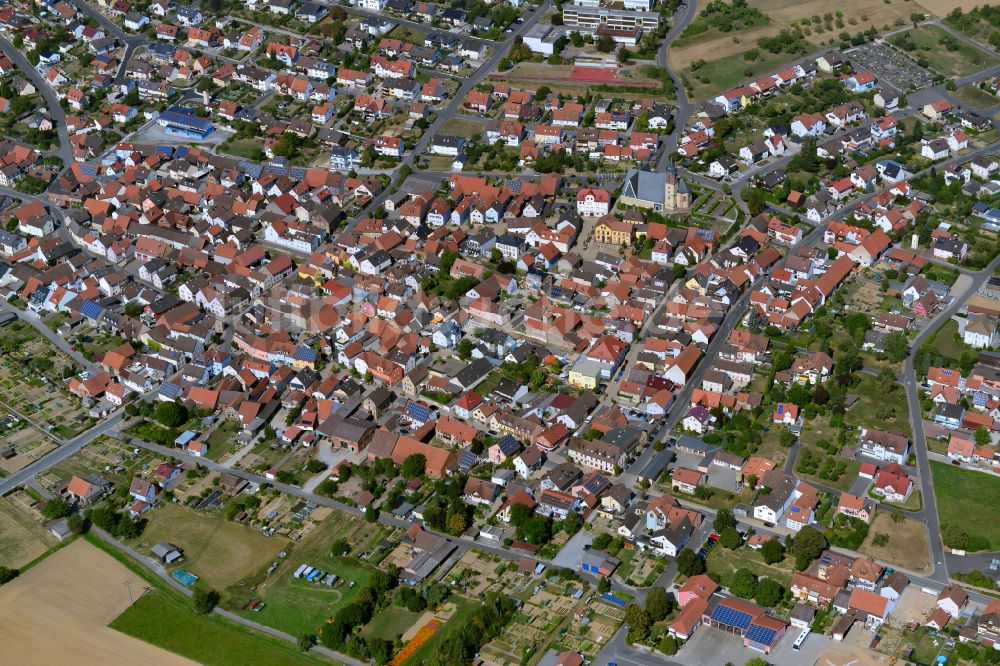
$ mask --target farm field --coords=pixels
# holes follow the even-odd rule
[[[110,556],[81,539],[57,552],[18,578],[0,588],[0,623],[4,628],[4,660],[10,663],[75,663],[79,664],[116,663],[145,663],[169,666],[196,663],[137,639],[110,629],[106,625],[129,606],[129,594],[122,581],[129,581],[135,593],[142,592],[144,581]]]
[[[906,48],[902,49],[914,58],[924,57],[932,69],[945,76],[965,76],[982,70],[996,63],[997,59],[981,49],[975,47],[953,36],[941,27],[933,25],[924,25],[893,36],[889,41],[895,45],[907,44],[916,47],[911,50]]]
[[[758,48],[757,42],[760,38],[777,36],[783,29],[790,29],[793,23],[808,27],[811,34],[805,35],[805,41],[819,49],[826,45],[835,46],[839,41],[839,33],[846,32],[853,35],[873,27],[880,31],[909,24],[911,14],[915,9],[914,5],[898,0],[851,0],[837,5],[834,13],[828,3],[818,0],[799,2],[795,0],[747,0],[748,8],[759,10],[767,18],[766,25],[757,21],[754,27],[735,27],[730,33],[712,29],[697,35],[679,39],[669,48],[668,57],[671,68],[686,73],[694,88],[693,99],[698,100],[711,93],[719,92],[748,78],[744,72],[751,69],[755,75],[768,72],[799,57],[786,54],[776,57],[777,63],[761,48],[760,57],[755,63],[744,60],[743,53]],[[700,60],[706,61],[705,68],[700,71],[709,81],[700,85],[688,70],[691,64]],[[822,17],[828,14],[835,14],[828,25]],[[838,24],[836,15],[842,15]]]
[[[370,552],[392,532],[388,528],[374,527],[361,521],[333,513],[328,519],[290,549],[288,557],[262,582],[253,589],[248,588],[243,591],[265,601],[265,608],[259,612],[243,610],[242,606],[250,598],[226,600],[239,612],[247,617],[294,635],[316,632],[340,608],[354,601],[370,580],[375,567],[353,556],[334,557],[331,553],[333,542],[343,537],[352,547],[352,554],[357,555],[363,551]],[[294,578],[293,574],[302,563],[339,576],[341,580],[331,587],[319,583]],[[380,621],[388,625],[394,624],[387,618]],[[348,587],[353,579],[354,587]]]
[[[168,541],[183,549],[184,559],[178,566],[197,575],[206,584],[220,591],[267,566],[288,542],[280,538],[266,536],[251,528],[190,509],[167,503],[150,513],[149,523],[139,540],[131,545],[144,552],[160,541]]]
[[[0,497],[0,535],[0,565],[15,568],[21,567],[42,555],[58,542],[49,534],[35,517],[14,504],[13,499]]]
[[[932,461],[930,462],[942,531],[946,525],[956,525],[962,527],[972,540],[980,541],[985,548],[975,548],[975,550],[1000,550],[1000,522],[993,520],[969,520],[970,516],[980,515],[983,507],[997,506],[1000,501],[1000,478],[976,471],[964,470],[948,464]]]
[[[906,517],[901,522],[894,522],[890,513],[883,511],[876,514],[865,540],[859,550],[873,558],[892,565],[918,572],[930,566],[927,528],[923,523]],[[884,546],[875,546],[872,542],[877,533],[889,534],[889,542]]]

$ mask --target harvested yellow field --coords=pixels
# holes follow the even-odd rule
[[[82,540],[78,541],[57,552],[18,578],[0,588],[0,622],[4,636],[4,662],[15,664],[38,664],[71,663],[81,666],[121,663],[144,663],[170,666],[196,663],[111,629],[105,626],[129,606],[129,594],[124,583],[130,584],[135,595],[141,594],[145,582],[113,558]]]

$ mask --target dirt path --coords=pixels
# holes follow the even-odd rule
[[[0,588],[0,625],[3,629],[5,662],[25,665],[63,663],[72,663],[78,666],[118,663],[145,663],[169,666],[195,664],[188,660],[113,630],[105,626],[129,606],[129,593],[123,582],[128,581],[135,596],[141,594],[145,582],[114,559],[81,539],[54,554],[22,576]]]

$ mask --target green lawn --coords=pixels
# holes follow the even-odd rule
[[[388,606],[377,614],[363,629],[361,633],[366,637],[372,636],[392,641],[406,632],[420,617],[422,613],[414,613],[402,608],[394,606]]]
[[[982,109],[982,108],[988,108],[1000,103],[1000,99],[996,96],[979,88],[975,85],[969,85],[958,89],[951,94],[960,100],[971,107]]]
[[[851,425],[899,431],[910,437],[911,433],[906,396],[901,386],[886,394],[880,389],[876,378],[866,373],[857,373],[860,380],[858,384],[849,388],[848,392],[858,396],[858,401],[845,413],[845,422]]]
[[[267,602],[264,610],[258,613],[247,610],[239,611],[242,615],[294,635],[317,632],[340,608],[354,601],[370,581],[372,570],[349,558],[335,558],[317,553],[308,559],[303,559],[300,552],[298,557],[292,557],[291,562],[272,573],[272,581],[260,595]],[[302,562],[337,575],[341,578],[334,587],[328,587],[318,582],[310,582],[292,577],[293,573]],[[349,582],[353,580],[355,585],[349,588]]]
[[[682,70],[682,75],[686,76],[691,85],[691,96],[695,101],[733,87],[748,79],[751,79],[762,73],[778,69],[789,60],[787,54],[773,54],[761,49],[753,49],[759,52],[759,58],[753,62],[745,60],[742,53],[706,62],[703,66],[695,70],[689,67]]]
[[[949,464],[930,461],[940,521],[944,525],[958,525],[965,529],[971,540],[981,542],[983,547],[977,547],[976,550],[1000,550],[1000,523],[991,512],[995,507],[1000,506],[1000,478],[976,471],[964,470]],[[974,519],[978,516],[984,517],[984,510],[988,513],[987,519]]]
[[[857,478],[861,463],[841,456],[831,456],[818,447],[801,446],[796,462],[796,474],[805,481],[822,485],[843,491],[848,491]],[[816,474],[798,472],[799,462],[807,448],[816,457],[822,458],[823,462],[818,466]],[[844,465],[844,471],[834,480],[830,478],[823,478],[819,474],[831,459],[835,463]]]
[[[770,565],[764,562],[760,554],[745,546],[732,551],[726,549],[720,545],[716,545],[705,560],[709,574],[715,573],[720,576],[723,585],[729,584],[732,573],[741,568],[747,567],[760,577],[767,577],[772,578],[782,583],[787,588],[790,584],[793,572],[790,560],[786,560]]]
[[[955,339],[958,334],[958,324],[950,318],[934,335],[931,341],[927,343],[933,351],[941,355],[943,359],[951,364],[957,363],[960,357],[968,349],[959,341]]]
[[[361,549],[371,553],[380,541],[388,537],[392,531],[380,526],[372,526],[335,513],[308,537],[294,547],[287,558],[253,593],[267,602],[264,610],[258,613],[247,610],[237,610],[247,617],[294,635],[315,632],[343,606],[353,601],[369,583],[373,570],[371,565],[354,557],[333,557],[330,552],[333,541],[344,537],[357,554]],[[303,563],[337,575],[341,580],[333,587],[294,578],[293,573]],[[353,587],[347,587],[352,579],[355,583]],[[239,601],[234,597],[229,603]]]
[[[939,26],[925,25],[894,36],[889,40],[894,44],[908,42],[915,45],[916,49],[908,52],[912,57],[925,57],[931,68],[945,76],[964,76],[975,73],[995,64],[998,60],[983,50],[973,46],[951,35]]]
[[[196,614],[187,601],[172,593],[155,589],[146,593],[132,606],[110,623],[110,627],[121,632],[206,665],[229,666],[241,666],[249,663],[283,665],[316,664],[329,662],[300,653],[296,647],[274,638],[241,627],[216,615],[204,616]]]

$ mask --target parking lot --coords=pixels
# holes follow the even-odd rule
[[[933,81],[933,75],[918,65],[916,61],[900,51],[884,43],[869,43],[848,50],[844,54],[864,69],[870,70],[882,83],[887,83],[901,91],[915,90],[931,85]]]

